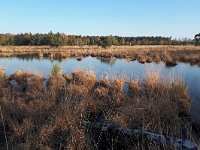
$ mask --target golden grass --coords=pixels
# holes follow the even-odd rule
[[[141,89],[139,82],[137,80],[133,80],[129,82],[129,93],[135,95],[133,94],[137,94]]]
[[[151,88],[149,89],[151,90],[157,87],[158,84],[159,86],[159,82],[160,84],[161,78],[160,71],[157,71],[153,70],[155,71],[150,70],[148,71],[147,72],[146,78],[144,82],[145,82],[147,88]]]
[[[198,46],[199,47],[192,45],[182,46],[162,45],[146,46],[136,45],[134,46],[117,46],[104,48],[96,46],[65,46],[57,48],[53,47],[45,46],[0,46],[0,55],[7,57],[17,56],[15,55],[22,56],[28,54],[30,55],[35,54],[40,58],[45,56],[46,54],[49,58],[54,59],[60,59],[70,57],[76,57],[80,58],[85,57],[90,55],[94,57],[99,57],[104,59],[108,59],[108,60],[114,57],[119,58],[125,58],[131,60],[135,60],[136,58],[139,62],[143,63],[156,62],[162,61],[174,64],[177,62],[185,62],[199,65],[200,63],[200,47]]]
[[[94,72],[90,71],[84,72],[80,70],[77,70],[73,72],[72,75],[72,79],[74,84],[79,85],[83,85],[91,87],[95,84],[96,80],[96,74]]]
[[[2,80],[5,76],[5,69],[1,68],[0,69],[0,80]]]
[[[48,79],[47,92],[43,91],[42,83],[43,77],[34,74],[23,72],[19,72],[15,73],[8,78],[15,80],[22,86],[25,84],[25,92],[22,93],[18,90],[0,82],[2,88],[0,88],[0,102],[8,135],[8,142],[9,148],[14,147],[28,147],[32,149],[42,148],[49,149],[62,149],[67,148],[71,150],[78,149],[93,149],[99,144],[91,136],[100,136],[83,125],[83,121],[92,120],[96,123],[98,115],[103,113],[109,122],[121,127],[127,127],[133,129],[140,129],[171,136],[179,137],[180,133],[180,128],[184,123],[188,123],[187,117],[191,106],[191,102],[188,96],[187,89],[183,82],[161,82],[159,73],[149,73],[145,79],[141,82],[135,80],[128,82],[128,94],[123,91],[125,80],[117,78],[111,82],[106,78],[99,80],[96,79],[96,75],[92,72],[84,72],[79,70],[69,75],[53,75]],[[3,128],[0,120],[0,138],[1,136],[0,148],[5,148],[5,141],[1,132]],[[4,82],[9,82],[5,78]],[[112,144],[112,140],[108,138],[108,139]]]

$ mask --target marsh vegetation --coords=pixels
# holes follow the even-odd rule
[[[135,79],[129,81],[122,78],[116,78],[111,80],[105,76],[100,79],[96,79],[96,74],[91,71],[86,71],[76,70],[71,75],[64,73],[60,73],[60,66],[54,66],[50,77],[46,79],[41,75],[23,71],[18,71],[9,76],[5,76],[2,70],[0,77],[0,97],[1,115],[3,116],[0,121],[0,137],[1,139],[0,146],[6,148],[6,146],[10,149],[68,149],[72,150],[79,149],[140,149],[145,146],[146,149],[168,148],[174,149],[166,144],[149,143],[144,141],[144,137],[136,141],[133,137],[129,139],[117,133],[110,135],[110,131],[94,129],[86,125],[85,122],[106,124],[109,123],[121,128],[137,129],[142,131],[146,131],[172,137],[177,137],[193,141],[193,134],[189,114],[191,107],[191,101],[188,95],[187,88],[182,80],[176,81],[165,81],[161,80],[159,72],[149,72],[146,78],[142,80]]]
[[[40,46],[0,46],[0,56],[5,57],[11,57],[16,56],[20,57],[29,56],[36,56],[40,58],[46,57],[52,59],[64,59],[74,57],[80,58],[89,56],[101,58],[105,59],[114,58],[123,58],[129,60],[137,60],[142,63],[158,62],[163,61],[172,66],[179,62],[189,63],[193,65],[200,65],[200,47],[192,46],[168,46],[170,45],[164,46],[165,45],[157,46],[136,46],[112,46],[104,48],[100,46],[64,46],[60,47]]]

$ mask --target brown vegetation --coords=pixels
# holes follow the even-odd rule
[[[75,57],[80,58],[77,60],[79,60],[83,57],[89,56],[109,59],[110,58],[114,57],[119,58],[124,58],[132,60],[137,60],[142,63],[157,62],[162,61],[166,62],[167,67],[168,66],[175,66],[177,61],[178,62],[185,62],[199,65],[200,63],[200,47],[189,45],[190,46],[172,46],[168,45],[160,46],[140,46],[134,45],[136,46],[113,46],[104,48],[96,46],[64,46],[56,48],[57,47],[41,46],[0,46],[0,55],[5,57],[18,56],[29,55],[34,54],[40,58],[47,57],[51,58],[52,59],[60,58]]]
[[[123,145],[122,149],[140,149],[141,144],[135,143],[130,144],[128,140],[125,142],[117,136],[112,136],[102,131],[92,131],[82,123],[85,121],[98,122],[101,117],[106,118],[106,121],[114,124],[120,127],[127,127],[133,129],[139,129],[170,136],[177,137],[182,137],[180,129],[184,127],[188,133],[186,138],[190,139],[190,126],[187,118],[191,106],[191,102],[188,96],[186,86],[181,82],[162,82],[158,74],[148,74],[147,78],[141,82],[134,80],[128,82],[128,92],[123,91],[125,81],[121,79],[117,79],[110,81],[105,78],[97,80],[94,73],[90,72],[75,71],[72,75],[53,74],[47,81],[47,90],[45,90],[44,79],[40,75],[23,72],[18,71],[9,77],[5,77],[0,82],[0,105],[2,109],[3,120],[0,120],[0,148],[8,147],[17,149],[68,149],[72,150],[79,149],[98,149],[111,147],[115,148]],[[17,86],[11,83],[12,81],[17,81]],[[154,147],[156,145],[148,145],[149,148]],[[5,131],[4,133],[3,121],[5,125]]]
[[[0,82],[5,76],[5,70],[2,68],[0,68]]]

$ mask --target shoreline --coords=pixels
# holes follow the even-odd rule
[[[63,46],[59,47],[41,46],[0,46],[0,56],[3,57],[24,56],[27,55],[35,55],[40,58],[47,57],[52,59],[63,58],[75,57],[80,58],[90,56],[94,57],[111,58],[115,57],[116,58],[120,58],[132,60],[137,60],[142,63],[154,62],[158,62],[162,61],[168,63],[169,65],[173,65],[177,62],[182,62],[189,63],[193,65],[200,65],[200,47],[195,46],[191,45],[185,46],[160,45],[155,45],[151,46],[149,45],[145,46],[141,45],[136,45],[134,46],[112,46],[104,48],[96,46]]]

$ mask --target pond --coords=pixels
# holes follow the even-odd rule
[[[172,80],[180,79],[180,78],[184,80],[188,88],[189,94],[192,100],[192,111],[191,113],[194,119],[200,121],[200,117],[198,117],[200,114],[200,67],[196,66],[191,66],[190,64],[182,63],[178,63],[178,65],[174,67],[167,67],[164,62],[157,63],[147,63],[143,64],[136,61],[130,61],[123,59],[107,59],[88,57],[82,59],[78,61],[76,58],[70,58],[59,60],[53,60],[46,58],[40,59],[36,57],[14,57],[6,58],[0,57],[0,67],[6,68],[6,75],[9,75],[20,69],[28,71],[40,73],[46,77],[50,76],[52,65],[58,63],[62,66],[63,71],[69,74],[73,72],[73,71],[77,69],[86,70],[91,70],[96,72],[97,78],[99,78],[105,75],[112,77],[121,77],[129,80],[130,79],[135,78],[142,79],[148,71],[160,71],[162,78],[168,77]]]

